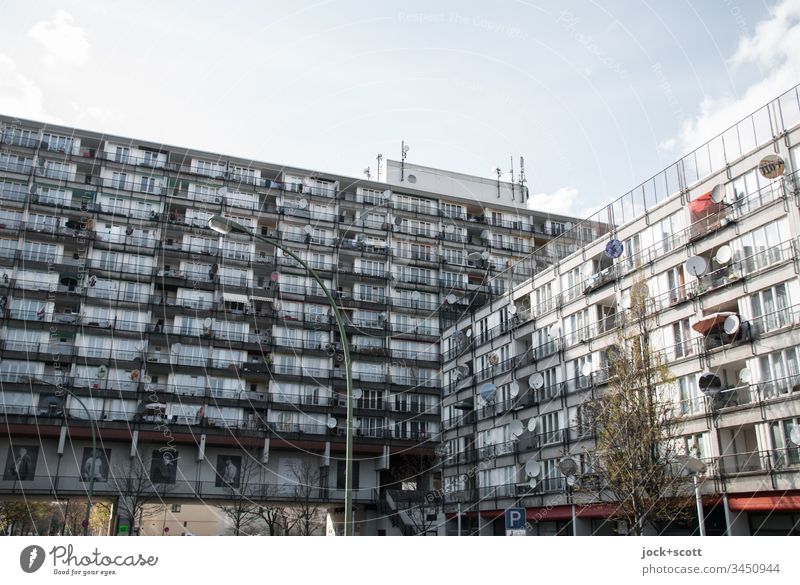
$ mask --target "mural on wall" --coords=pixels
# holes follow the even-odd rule
[[[216,482],[215,487],[230,487],[235,488],[239,487],[241,464],[242,459],[241,456],[219,455],[217,458]]]
[[[39,453],[39,446],[17,446],[9,448],[5,467],[4,469],[3,480],[29,481],[34,479],[35,471]]]
[[[176,484],[178,461],[178,454],[176,450],[154,450],[152,453],[150,476],[152,483],[171,484]]]
[[[104,482],[108,480],[109,468],[109,464],[111,449],[97,449],[95,458],[92,455],[92,448],[87,446],[84,450],[80,471],[81,477],[81,481],[89,481],[93,473],[95,482]]]

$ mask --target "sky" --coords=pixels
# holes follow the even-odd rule
[[[561,2],[539,0],[366,2],[353,0],[224,2],[0,1],[0,113],[361,178],[366,167],[375,172],[377,155],[398,160],[402,141],[409,145],[408,162],[490,177],[499,166],[510,179],[511,157],[516,171],[523,155],[532,206],[552,212],[580,215],[619,196],[800,81],[800,0],[746,1],[741,0]]]

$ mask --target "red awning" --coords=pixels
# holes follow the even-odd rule
[[[738,511],[762,511],[766,512],[777,511],[800,511],[800,495],[785,495],[765,496],[737,496],[729,497],[729,506],[731,510]]]
[[[688,204],[690,211],[696,215],[701,215],[718,212],[720,210],[721,206],[713,201],[711,197],[711,191],[696,198]]]
[[[721,326],[725,321],[726,318],[736,313],[733,312],[725,311],[711,314],[702,318],[693,324],[692,328],[696,331],[704,335],[708,333],[713,328],[717,326]]]

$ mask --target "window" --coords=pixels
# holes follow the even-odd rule
[[[672,324],[672,332],[674,344],[674,354],[677,359],[683,358],[693,354],[693,350],[691,342],[691,329],[688,318]]]
[[[753,318],[752,325],[758,333],[762,333],[782,328],[791,325],[792,321],[791,312],[788,308],[789,304],[787,285],[783,283],[761,291],[750,296],[750,304]]]
[[[112,177],[111,186],[116,189],[125,189],[127,181],[127,174],[120,172],[113,172]]]
[[[152,177],[141,177],[140,180],[139,191],[147,193],[156,193],[156,180]]]
[[[684,376],[677,380],[680,404],[680,414],[688,414],[697,413],[701,411],[703,407],[703,398],[699,391],[696,376]]]
[[[554,412],[540,415],[539,419],[540,425],[540,435],[542,444],[545,445],[556,443],[560,441],[562,437],[561,431],[560,416],[560,412]]]
[[[658,227],[660,230],[657,235],[661,243],[661,249],[663,253],[669,252],[679,245],[681,232],[683,228],[683,225],[681,212],[676,212],[661,221]]]
[[[775,397],[800,388],[800,371],[798,364],[797,348],[794,347],[759,357],[759,366],[762,382],[759,386],[764,397]]]
[[[346,489],[346,462],[342,460],[338,461],[337,469],[336,490],[342,490]],[[352,460],[352,490],[358,490],[359,488],[360,462],[357,460]]]
[[[706,433],[701,433],[685,436],[682,439],[682,444],[685,454],[700,459],[704,459],[707,457],[706,444]]]
[[[800,418],[793,418],[774,422],[770,424],[770,432],[774,451],[773,455],[773,465],[778,468],[788,465],[796,465],[800,464],[800,447],[792,439],[791,434],[794,429],[800,427]]]
[[[171,503],[171,512],[174,513],[180,513],[181,511],[181,504],[177,504],[173,503],[172,505]]]

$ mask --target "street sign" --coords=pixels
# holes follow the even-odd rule
[[[505,509],[505,520],[506,536],[524,536],[526,533],[525,524],[526,526],[526,513],[525,508],[517,507]]]
[[[129,526],[126,524],[120,524],[118,527],[118,531],[117,535],[122,536],[127,536],[129,531]]]

